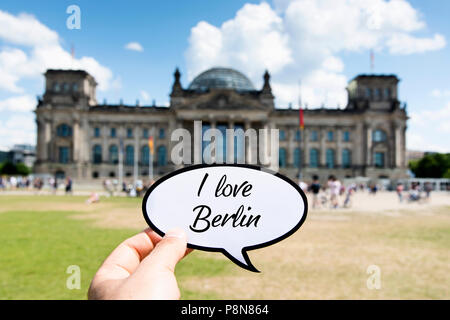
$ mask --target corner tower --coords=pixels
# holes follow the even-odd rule
[[[394,75],[359,75],[351,80],[347,88],[348,96],[348,109],[365,110],[369,109],[374,110],[392,111],[397,109],[400,107],[400,103],[398,99],[398,84],[400,80]]]

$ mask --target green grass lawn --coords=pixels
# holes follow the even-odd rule
[[[89,221],[69,218],[72,215],[81,213],[76,211],[46,211],[41,208],[49,203],[62,202],[70,210],[70,204],[82,203],[86,199],[81,197],[23,196],[0,196],[0,245],[0,299],[85,299],[91,279],[106,256],[121,242],[128,237],[140,231],[129,229],[106,229],[90,226]],[[215,275],[226,272],[227,265],[226,261],[204,257],[194,253],[177,266],[177,277],[179,281],[194,274]],[[66,272],[69,265],[78,265],[81,269],[81,290],[74,289],[70,290],[66,288],[66,281],[69,276]],[[195,292],[182,290],[182,296],[189,299],[216,298],[213,294],[207,293],[200,294]],[[141,199],[101,199],[112,204],[129,204],[139,206]],[[8,210],[8,208],[22,207],[28,201],[30,210]]]

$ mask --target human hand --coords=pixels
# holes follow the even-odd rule
[[[174,273],[175,266],[191,249],[187,250],[186,234],[180,229],[171,230],[162,238],[152,230],[148,228],[142,232],[124,241],[108,256],[97,272],[93,279],[88,292],[88,299],[116,299],[120,300],[135,299],[180,299],[180,293]]]

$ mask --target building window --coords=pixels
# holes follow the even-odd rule
[[[134,165],[134,147],[131,145],[127,145],[125,149],[125,164],[128,165]]]
[[[132,138],[133,136],[133,129],[129,128],[127,130],[127,138]]]
[[[373,132],[373,141],[376,142],[382,142],[386,141],[386,136],[385,132],[379,129],[378,129]]]
[[[69,84],[64,82],[62,85],[62,88],[63,92],[67,93],[67,91],[68,93],[70,89],[70,85]]]
[[[159,146],[157,152],[157,162],[158,166],[165,166],[166,164],[166,147],[164,146]]]
[[[59,163],[63,163],[65,164],[69,162],[69,147],[59,147]]]
[[[319,154],[318,149],[312,148],[314,149],[310,149],[310,167],[317,168],[319,163]]]
[[[348,131],[344,131],[343,134],[343,141],[345,142],[349,142],[350,140],[350,132]]]
[[[295,136],[295,140],[298,141],[302,140],[301,139],[301,132],[300,130],[296,130]]]
[[[375,88],[374,91],[374,99],[376,100],[380,100],[381,98],[381,89],[377,88]]]
[[[351,165],[351,151],[348,149],[343,149],[342,154],[342,166],[345,168],[349,168]]]
[[[57,127],[57,136],[62,137],[68,137],[72,136],[72,128],[66,124],[62,124]]]
[[[72,91],[74,92],[78,92],[78,89],[79,87],[77,83],[72,83]]]
[[[164,139],[165,137],[165,132],[164,128],[160,128],[159,131],[159,139]]]
[[[283,168],[286,167],[286,149],[284,148],[280,148],[279,151],[279,167]]]
[[[100,128],[96,127],[94,129],[94,137],[100,137]]]
[[[332,141],[334,140],[334,132],[332,131],[328,131],[327,134],[327,140],[331,142]]]
[[[385,156],[384,152],[375,152],[374,155],[374,163],[375,167],[379,168],[383,168],[385,165]]]
[[[279,130],[279,136],[281,141],[287,140],[286,139],[286,135],[285,130]]]
[[[367,99],[371,99],[372,97],[372,92],[371,88],[366,88],[365,92],[365,96]]]
[[[312,130],[311,133],[310,137],[310,141],[318,141],[318,132],[314,130]]]
[[[52,86],[52,90],[55,92],[59,92],[60,90],[60,86],[58,82],[54,82]]]
[[[116,128],[111,128],[110,131],[110,136],[111,138],[115,138],[116,136]]]
[[[117,164],[118,162],[118,147],[115,145],[111,145],[109,148],[109,162],[113,164]]]
[[[387,101],[388,100],[391,98],[391,92],[390,88],[385,88],[384,91],[384,97]]]
[[[143,138],[148,139],[149,137],[149,130],[147,129],[143,129]]]
[[[102,161],[102,149],[100,145],[94,145],[93,148],[93,163],[96,164],[100,164]]]
[[[294,151],[294,166],[296,167],[300,167],[301,161],[301,152],[300,148],[295,148]]]
[[[326,152],[326,164],[327,168],[334,168],[335,162],[335,154],[333,149],[327,149]]]
[[[148,145],[144,145],[141,149],[141,163],[144,165],[149,165],[149,147]]]

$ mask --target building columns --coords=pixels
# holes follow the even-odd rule
[[[366,166],[371,166],[372,164],[372,129],[370,125],[368,124],[366,124],[365,132],[366,142],[365,147],[366,145],[366,153],[365,162]]]
[[[326,165],[326,148],[325,144],[326,134],[326,130],[325,128],[321,128],[320,131],[320,165],[321,167],[325,167]]]
[[[336,152],[336,160],[335,158],[336,164],[339,167],[343,166],[342,165],[342,130],[340,127],[338,130],[337,128],[336,143],[336,147],[337,145]]]

